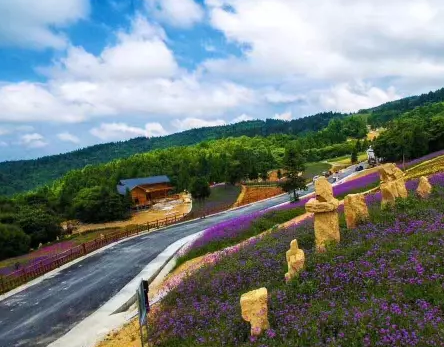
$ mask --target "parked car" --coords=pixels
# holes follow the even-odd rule
[[[360,165],[356,167],[355,170],[357,172],[365,170],[363,169],[365,168],[361,165]]]
[[[313,177],[313,183],[321,177],[318,175],[317,175]]]

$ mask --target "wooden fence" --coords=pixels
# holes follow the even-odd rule
[[[178,222],[190,220],[198,218],[204,218],[209,215],[225,211],[233,207],[240,207],[236,204],[219,205],[217,208],[194,211],[187,214],[177,215],[140,225],[129,227],[122,231],[118,231],[110,233],[104,234],[92,241],[87,242],[33,264],[24,267],[6,276],[0,277],[0,295],[47,273],[72,261],[95,251],[114,242],[148,231],[157,229],[174,224]],[[269,196],[264,198],[275,196],[275,194]],[[244,201],[242,206],[248,203]]]

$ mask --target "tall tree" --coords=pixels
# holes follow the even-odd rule
[[[203,201],[211,195],[211,189],[207,180],[203,177],[197,177],[192,181],[190,189],[189,189],[191,194],[193,198],[198,200]]]
[[[305,158],[301,148],[297,146],[291,146],[286,148],[286,149],[283,161],[283,165],[286,172],[286,178],[284,182],[282,182],[281,186],[283,190],[289,193],[292,192],[293,194],[293,201],[298,200],[297,190],[307,189],[306,188],[305,180],[302,174],[305,170]]]

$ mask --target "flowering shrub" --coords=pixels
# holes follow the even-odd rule
[[[444,279],[444,212],[442,206],[444,175],[440,174],[430,180],[437,187],[429,200],[419,200],[413,195],[405,200],[400,200],[395,209],[380,210],[378,194],[367,197],[370,207],[371,221],[354,230],[345,230],[341,216],[341,244],[330,247],[325,254],[313,254],[314,239],[313,220],[307,220],[286,230],[279,230],[260,239],[253,240],[247,245],[214,263],[206,266],[187,278],[166,296],[159,310],[150,317],[150,341],[157,346],[385,346],[436,346],[444,344],[444,313],[442,308]],[[259,338],[250,338],[249,324],[242,320],[239,302],[240,294],[265,286],[269,293],[269,317],[271,330]],[[286,268],[285,253],[294,237],[298,239],[300,247],[306,251],[306,269],[287,286],[284,279]]]

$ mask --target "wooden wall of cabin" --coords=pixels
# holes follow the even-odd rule
[[[146,205],[150,202],[148,200],[147,202],[146,194],[145,190],[142,189],[138,187],[135,187],[131,192],[132,197],[133,201],[136,206],[141,205]]]
[[[153,185],[146,185],[139,187],[135,187],[131,192],[132,197],[133,201],[136,206],[145,206],[150,204],[154,200],[162,199],[168,196],[168,192],[173,188],[168,184],[157,184]],[[148,193],[142,188],[151,189],[164,189],[157,191]],[[150,199],[147,199],[149,195]]]

